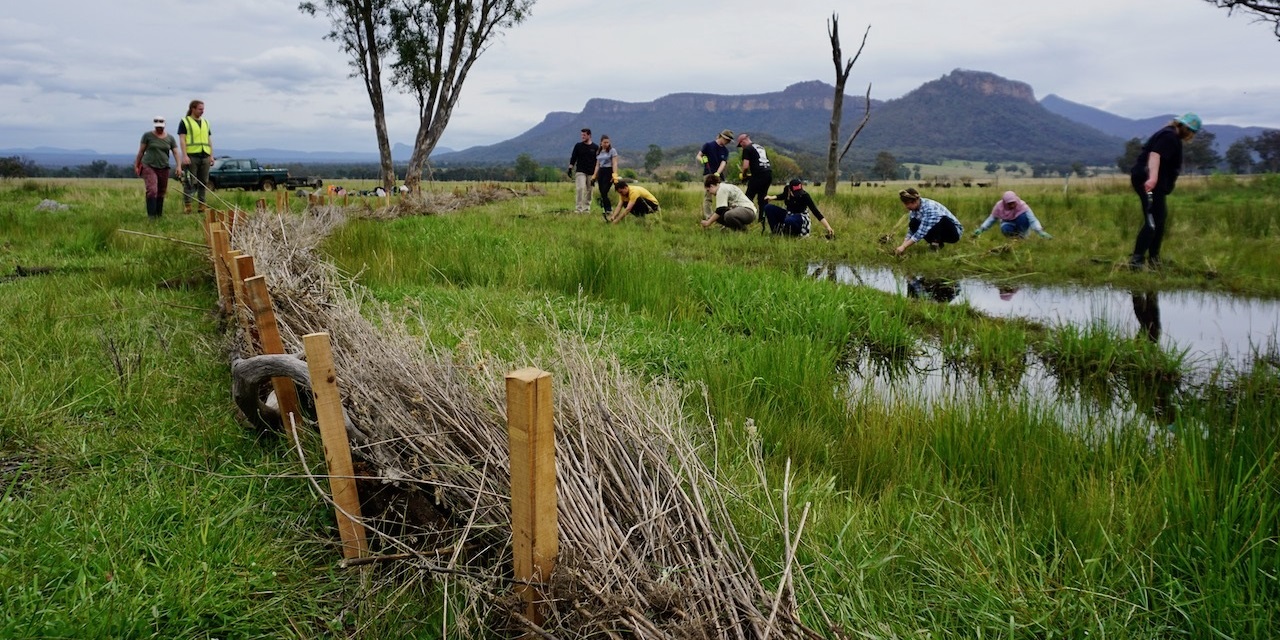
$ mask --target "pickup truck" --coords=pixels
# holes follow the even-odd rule
[[[317,177],[291,177],[287,169],[272,169],[261,167],[255,159],[219,158],[214,161],[210,170],[208,183],[212,189],[242,188],[248,190],[272,191],[278,186],[292,189],[303,186],[315,188],[322,186],[322,180]]]

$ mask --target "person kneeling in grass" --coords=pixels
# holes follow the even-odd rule
[[[809,193],[803,187],[803,181],[797,178],[790,181],[782,195],[765,197],[766,202],[781,198],[785,204],[785,208],[772,204],[766,204],[764,210],[770,229],[776,234],[806,237],[811,234],[811,223],[809,217],[810,210],[826,230],[826,238],[830,240],[835,238],[834,231],[817,207]]]
[[[1041,223],[1035,216],[1031,209],[1015,192],[1010,190],[1004,193],[1001,200],[995,204],[989,216],[972,235],[976,238],[999,220],[1002,234],[1007,237],[1027,238],[1029,231],[1034,231],[1042,238],[1051,239],[1052,235],[1045,231]]]
[[[630,185],[624,181],[619,181],[613,186],[621,198],[612,215],[604,214],[606,222],[615,224],[628,214],[642,217],[650,213],[659,212],[659,204],[655,196],[643,187]]]
[[[910,188],[898,192],[900,199],[909,214],[909,231],[903,242],[893,251],[899,256],[910,246],[922,240],[928,243],[931,250],[938,250],[945,244],[958,242],[963,232],[963,226],[955,216],[943,205],[930,199],[922,198],[916,189]]]
[[[700,224],[707,229],[713,224],[718,223],[729,229],[743,231],[757,219],[757,211],[753,202],[735,185],[723,183],[719,175],[713,173],[704,176],[704,187],[709,199],[714,199],[714,211],[704,212],[705,217]]]

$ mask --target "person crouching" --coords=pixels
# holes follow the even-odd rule
[[[729,229],[742,231],[757,220],[757,211],[755,205],[737,186],[723,182],[718,174],[713,173],[704,176],[704,187],[709,197],[714,199],[714,208],[700,224],[706,229],[713,224],[718,223]]]
[[[916,189],[909,188],[899,192],[899,197],[909,214],[909,231],[903,242],[894,250],[894,254],[901,255],[912,245],[922,240],[928,243],[931,250],[939,250],[944,244],[957,243],[963,232],[963,227],[959,220],[943,205],[933,200],[921,197]]]

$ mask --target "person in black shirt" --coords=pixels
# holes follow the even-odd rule
[[[1193,113],[1188,113],[1175,119],[1151,136],[1142,147],[1139,155],[1131,170],[1131,185],[1140,198],[1144,215],[1129,264],[1132,269],[1141,269],[1146,264],[1153,268],[1160,267],[1160,253],[1167,218],[1166,196],[1173,191],[1181,169],[1183,143],[1192,139],[1202,126],[1201,118]]]
[[[590,179],[594,172],[599,148],[591,139],[591,130],[584,127],[581,131],[581,141],[573,147],[569,164],[568,171],[575,179],[575,213],[589,213],[591,208],[590,198],[591,194]]]
[[[803,181],[799,179],[791,179],[783,193],[777,196],[765,196],[766,202],[781,198],[785,208],[772,204],[765,204],[765,217],[772,232],[777,234],[807,237],[810,233],[811,223],[809,217],[809,211],[819,220],[826,230],[826,239],[834,239],[835,233],[817,207],[809,193],[803,187]]]
[[[752,142],[748,134],[742,132],[737,139],[737,144],[742,150],[741,174],[746,185],[745,191],[747,198],[758,202],[757,209],[760,213],[759,220],[763,227],[765,223],[764,210],[767,203],[768,191],[772,184],[772,170],[765,149],[761,146]]]

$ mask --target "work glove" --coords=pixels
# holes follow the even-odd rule
[[[825,234],[825,238],[830,241],[834,240],[835,239],[835,235],[834,231],[829,231]]]
[[[612,175],[611,184],[616,183],[617,183],[618,179],[618,175],[616,174]]]
[[[972,237],[975,238],[979,237],[983,231],[977,230],[972,233]]]
[[[1036,232],[1041,238],[1046,239],[1053,239],[1053,235],[1042,229],[1036,230]]]

